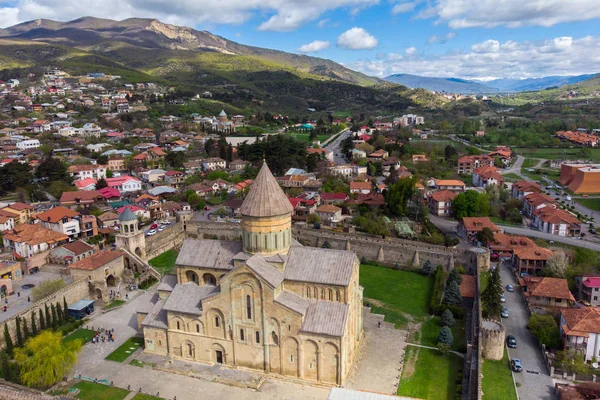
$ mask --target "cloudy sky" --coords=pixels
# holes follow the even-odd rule
[[[329,58],[357,70],[379,77],[400,73],[440,77],[478,78],[482,79],[538,77],[552,75],[572,75],[600,72],[600,0],[296,0],[103,0],[0,0],[0,27],[6,27],[32,19],[45,18],[65,21],[88,15],[116,19],[135,17],[148,17],[205,30],[245,44]]]

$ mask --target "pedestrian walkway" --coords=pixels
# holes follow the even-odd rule
[[[407,345],[411,345],[410,346],[422,348],[436,350],[440,350],[436,347],[430,346],[428,346],[412,343],[407,343]],[[450,350],[449,352],[458,356],[464,359],[464,354],[456,351]]]

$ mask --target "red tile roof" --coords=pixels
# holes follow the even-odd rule
[[[489,217],[465,217],[461,219],[461,223],[466,227],[467,232],[477,232],[481,231],[484,227],[490,228],[494,232],[500,232],[500,228],[491,221]]]
[[[521,278],[522,286],[526,285],[528,290],[524,293],[526,297],[541,297],[570,300],[574,302],[575,300],[568,287],[568,283],[566,279],[545,277],[524,276],[526,277]]]
[[[54,207],[54,208],[36,215],[36,218],[44,222],[57,223],[63,219],[63,218],[67,218],[71,219],[80,215],[80,213],[76,211],[63,207]]]
[[[70,265],[69,268],[74,269],[95,270],[124,255],[124,253],[119,250],[115,251],[107,250],[103,250],[79,261],[75,263]]]
[[[566,323],[561,326],[566,335],[571,336],[589,337],[589,333],[600,333],[600,309],[589,307],[584,308],[562,309],[561,314]]]
[[[458,194],[455,192],[448,190],[440,190],[429,195],[430,198],[438,202],[451,202]]]

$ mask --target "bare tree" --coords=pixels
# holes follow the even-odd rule
[[[569,266],[569,262],[568,258],[564,252],[560,251],[555,251],[548,261],[545,268],[546,274],[549,276],[559,278],[564,278],[567,270]]]

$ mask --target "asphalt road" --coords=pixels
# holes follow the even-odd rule
[[[527,327],[529,315],[519,287],[516,283],[509,266],[501,265],[500,272],[504,289],[508,283],[516,287],[514,292],[505,292],[506,303],[503,304],[509,310],[509,317],[501,319],[506,327],[506,334],[515,336],[517,343],[517,348],[508,350],[510,359],[520,359],[524,370],[519,373],[513,373],[517,386],[519,400],[536,400],[555,399],[553,381],[549,374],[536,339]]]
[[[334,152],[334,163],[339,165],[349,163],[344,157],[337,156],[341,153],[340,145],[343,140],[353,133],[347,130],[341,133],[332,143],[327,144],[325,148],[330,151]]]

